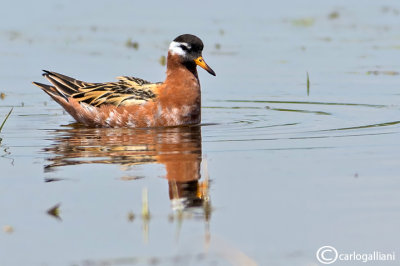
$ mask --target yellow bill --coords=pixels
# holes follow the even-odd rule
[[[204,69],[211,74],[211,75],[216,76],[215,72],[207,65],[202,56],[200,56],[194,60],[195,63]]]

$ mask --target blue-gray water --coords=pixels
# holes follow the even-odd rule
[[[229,1],[171,2],[158,3],[123,1],[21,1],[4,4],[0,11],[0,94],[0,123],[13,106],[13,111],[0,134],[0,265],[217,265],[320,265],[315,256],[317,249],[325,245],[332,245],[340,252],[395,252],[399,258],[400,186],[400,4],[395,1],[249,1],[235,4]],[[183,32],[196,34],[205,42],[204,58],[217,74],[216,78],[201,70],[203,126],[179,129],[135,130],[82,128],[41,90],[32,85],[31,81],[43,82],[40,69],[48,69],[88,81],[112,81],[116,76],[131,75],[154,81],[163,81],[165,69],[159,62],[170,41]],[[143,189],[147,191],[151,219],[141,219]],[[46,212],[58,204],[59,219]],[[138,50],[125,46],[128,39],[139,44]],[[336,261],[334,265],[358,265],[363,263]],[[400,264],[398,259],[394,263],[378,261],[368,265]],[[310,79],[309,94],[307,90],[307,71]]]

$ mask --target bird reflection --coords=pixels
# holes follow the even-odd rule
[[[141,129],[133,129],[89,128],[83,127],[78,124],[72,124],[62,129],[56,130],[52,145],[44,150],[53,155],[48,160],[49,164],[45,166],[45,171],[50,172],[60,167],[72,165],[87,164],[117,164],[127,167],[151,163],[161,164],[165,166],[169,189],[169,196],[174,210],[183,210],[193,207],[201,207],[205,218],[209,218],[208,206],[209,202],[208,191],[209,186],[208,177],[201,181],[202,148],[201,143],[201,126],[163,128]]]

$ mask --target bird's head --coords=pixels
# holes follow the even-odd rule
[[[169,47],[169,52],[173,55],[178,55],[180,58],[182,64],[187,65],[191,65],[195,64],[200,66],[212,75],[216,75],[214,71],[207,65],[202,56],[202,52],[204,45],[200,38],[196,36],[189,34],[183,34],[174,39],[171,43]]]

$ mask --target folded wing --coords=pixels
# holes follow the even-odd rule
[[[59,98],[60,96],[68,102],[68,98],[74,98],[76,101],[97,107],[103,105],[126,106],[142,104],[152,100],[157,97],[157,91],[156,89],[160,83],[152,83],[139,78],[122,76],[117,78],[118,82],[94,83],[84,82],[58,73],[44,70],[44,76],[51,82],[53,86],[34,82],[34,84],[38,86],[51,96]]]

